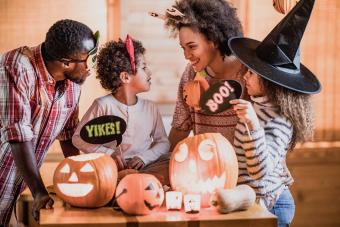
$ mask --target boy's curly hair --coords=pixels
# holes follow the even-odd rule
[[[292,138],[289,145],[289,150],[293,150],[297,142],[301,142],[302,143],[312,139],[313,138],[314,124],[314,115],[311,100],[311,94],[305,94],[294,91],[278,85],[265,79],[262,79],[263,89],[270,101],[279,107],[280,113],[288,118],[292,122],[293,128],[293,133]]]
[[[165,21],[165,27],[169,29],[173,36],[176,37],[181,27],[188,27],[205,35],[206,38],[216,44],[218,47],[222,56],[228,56],[232,54],[228,46],[228,41],[231,37],[238,36],[243,36],[242,26],[237,16],[235,8],[231,7],[230,3],[224,0],[179,0],[172,6],[184,14],[184,17],[177,16],[173,16],[167,13]]]
[[[111,91],[113,95],[121,84],[120,73],[125,72],[133,74],[131,67],[130,59],[124,42],[120,38],[119,41],[113,41],[107,42],[103,48],[99,52],[97,59],[97,74],[96,78],[99,79],[101,84],[103,88],[110,91]],[[140,41],[134,40],[133,41],[134,50],[136,69],[139,64],[140,57],[145,53],[145,49]]]

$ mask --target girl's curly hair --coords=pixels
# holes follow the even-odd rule
[[[223,0],[179,0],[172,6],[185,15],[183,17],[170,15],[169,13],[166,14],[165,23],[165,27],[169,29],[172,35],[176,37],[181,27],[188,27],[205,35],[206,38],[216,44],[218,47],[222,56],[228,56],[232,54],[228,46],[228,41],[231,37],[238,36],[243,36],[242,26],[237,16],[236,11],[227,1]]]
[[[273,104],[278,106],[280,113],[288,118],[292,122],[293,128],[293,133],[292,138],[289,145],[289,150],[293,150],[297,142],[305,142],[313,138],[314,124],[314,115],[311,100],[311,95],[297,92],[278,85],[265,79],[262,80],[263,88],[266,94],[265,94]]]
[[[119,86],[121,86],[120,73],[125,72],[133,74],[131,67],[130,59],[124,42],[120,38],[119,41],[113,41],[107,42],[103,48],[99,52],[97,59],[97,74],[96,78],[99,79],[101,84],[103,88],[110,91],[114,94]],[[140,41],[134,40],[133,41],[134,50],[136,69],[139,64],[140,58],[145,52],[145,49]]]

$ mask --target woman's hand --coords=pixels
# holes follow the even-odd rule
[[[128,161],[127,166],[128,168],[133,169],[139,170],[140,169],[144,167],[145,165],[145,163],[138,157],[136,156],[134,157],[130,160]]]
[[[230,104],[233,104],[233,108],[237,115],[240,119],[240,122],[246,123],[248,126],[250,130],[255,130],[259,128],[260,128],[260,124],[258,118],[254,109],[251,103],[248,101],[241,99],[235,99],[230,101]]]

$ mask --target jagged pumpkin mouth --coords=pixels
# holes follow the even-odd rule
[[[211,178],[203,179],[205,180],[201,179],[198,181],[192,181],[186,180],[186,181],[183,187],[183,190],[186,191],[185,187],[186,188],[191,188],[189,189],[193,192],[202,193],[211,193],[217,188],[223,188],[225,184],[226,180],[226,173],[224,172],[219,176],[215,176]]]
[[[144,203],[146,207],[150,210],[152,210],[160,206],[159,204],[155,205],[151,205],[151,203],[147,202],[149,201],[144,200]]]

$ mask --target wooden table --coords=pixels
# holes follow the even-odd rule
[[[44,209],[40,211],[40,225],[52,227],[53,226],[103,226],[126,227],[135,227],[139,226],[144,227],[166,227],[170,226],[181,227],[226,227],[230,226],[237,227],[243,227],[248,226],[257,227],[271,227],[277,226],[276,221],[276,216],[273,215],[265,209],[256,204],[247,211],[241,211],[228,214],[220,214],[213,208],[203,209],[197,214],[188,214],[183,211],[167,211],[165,207],[158,211],[146,216],[130,216],[126,215],[120,211],[114,210],[110,207],[104,207],[96,209],[87,209],[65,206],[59,199],[55,199],[55,204],[53,209],[49,210]]]
[[[133,227],[137,226],[144,227],[193,227],[226,227],[230,226],[235,227],[268,227],[277,226],[276,216],[273,215],[268,211],[256,204],[247,211],[234,212],[229,214],[220,214],[213,208],[205,209],[201,209],[200,213],[196,214],[188,214],[183,211],[168,211],[164,208],[159,211],[147,216],[129,216],[124,214],[109,207],[104,207],[96,209],[86,209],[64,206],[62,201],[58,198],[54,197],[55,203],[53,209],[49,210],[44,209],[40,211],[40,226],[80,226],[84,227],[95,226]],[[25,204],[24,208],[19,214],[26,216],[26,224],[30,226],[39,226],[32,218],[31,213],[32,197],[30,192],[27,188],[20,196],[19,203]],[[58,163],[44,163],[40,171],[42,175],[45,185],[51,185],[52,181],[52,175]]]

